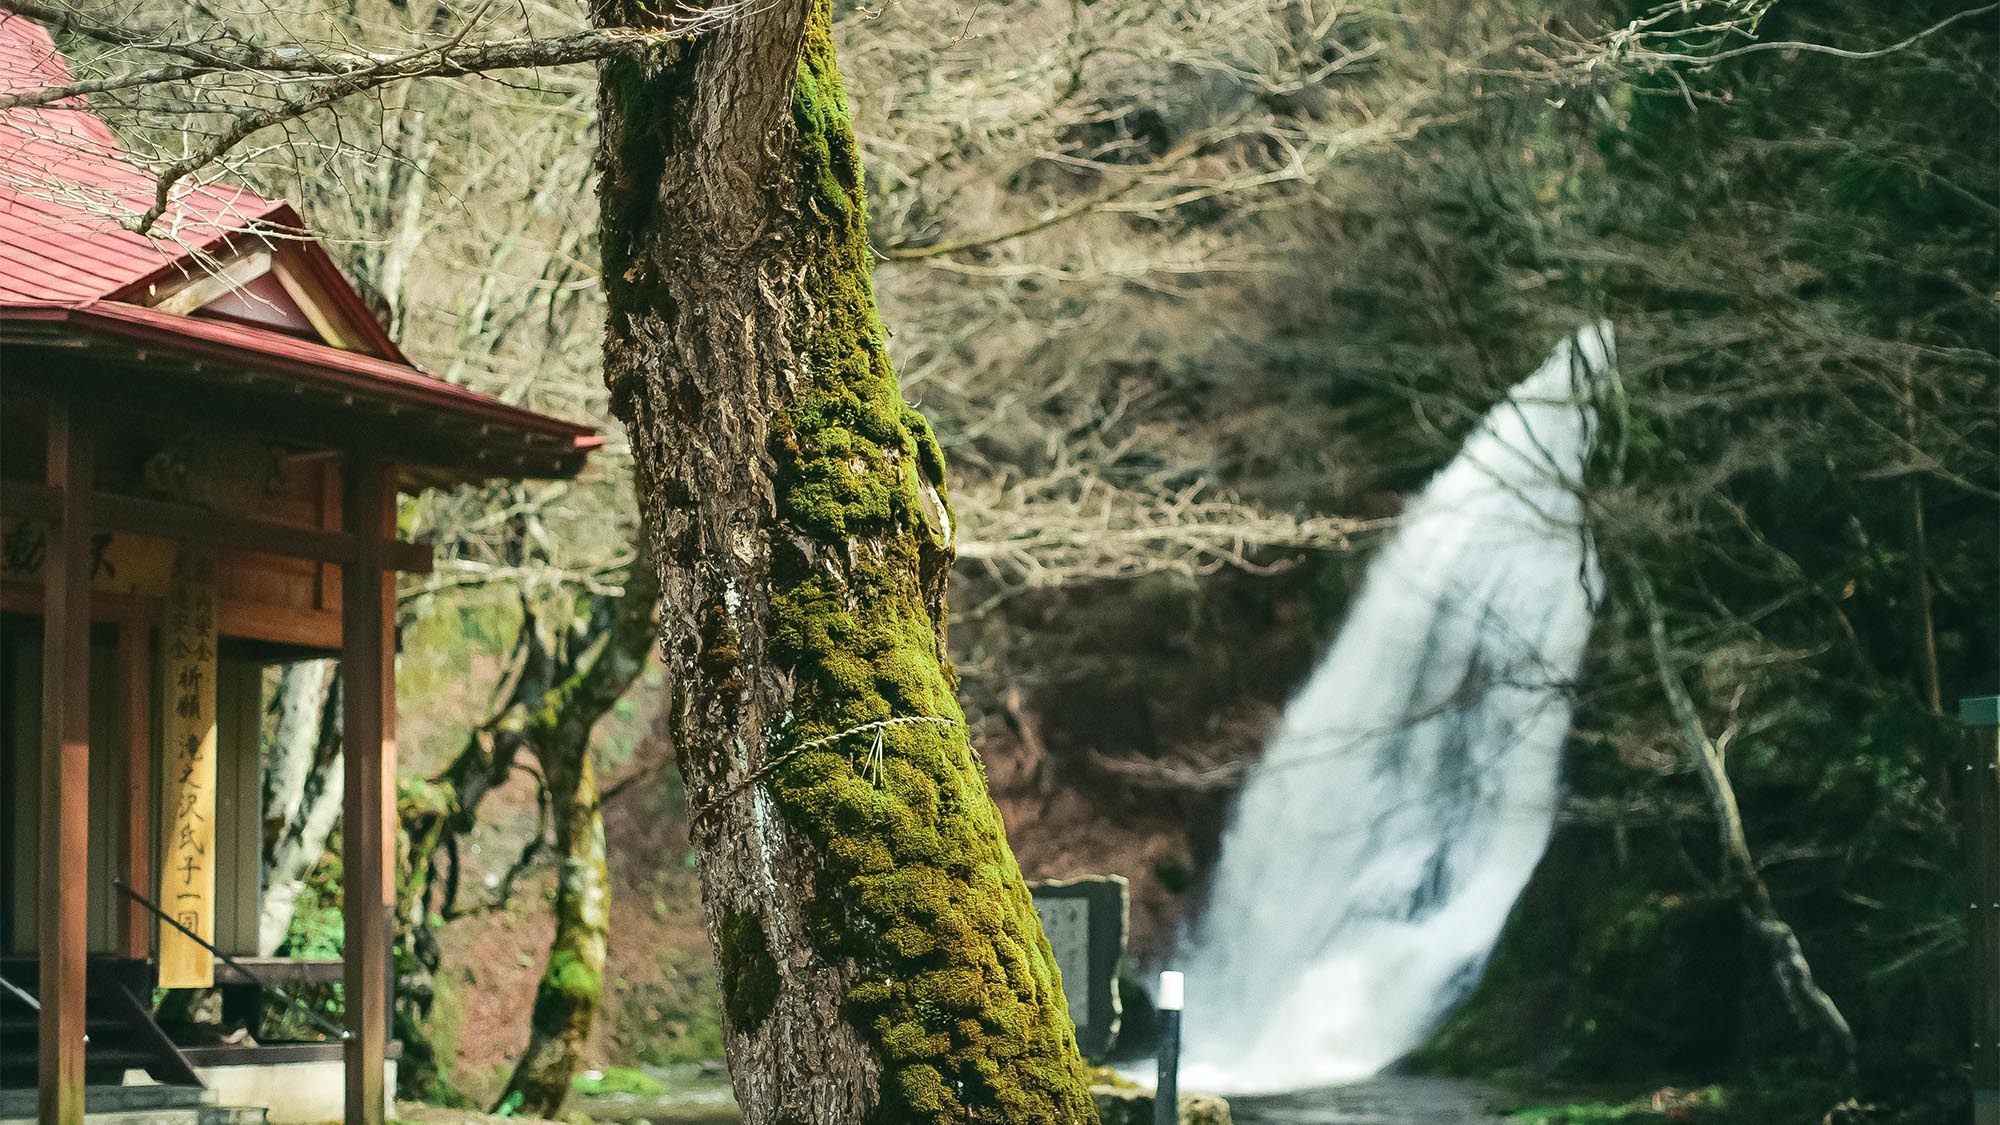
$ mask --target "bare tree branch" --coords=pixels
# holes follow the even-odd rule
[[[643,54],[707,33],[746,10],[745,3],[722,4],[683,18],[670,16],[661,27],[643,30],[589,28],[559,35],[468,41],[488,8],[479,8],[456,33],[399,53],[296,47],[263,47],[229,34],[192,38],[171,31],[103,21],[76,7],[39,0],[7,0],[9,12],[0,19],[24,16],[114,48],[177,57],[186,62],[47,88],[0,95],[0,109],[56,105],[75,96],[183,82],[209,75],[250,75],[273,84],[268,104],[230,112],[228,125],[155,171],[154,199],[142,213],[117,217],[121,227],[147,234],[171,206],[179,183],[219,160],[260,131],[321,111],[356,95],[416,79],[455,78],[506,70],[539,69]]]
[[[748,2],[727,3],[707,8],[690,18],[667,17],[664,27],[645,30],[589,28],[564,34],[466,42],[473,20],[460,32],[409,51],[396,53],[283,46],[269,49],[235,38],[191,40],[164,29],[138,28],[97,20],[75,6],[41,0],[7,0],[5,8],[56,29],[117,47],[184,58],[193,68],[187,73],[141,72],[108,87],[82,82],[45,97],[44,92],[0,97],[0,109],[19,104],[37,104],[98,89],[176,80],[197,72],[222,71],[344,79],[358,75],[381,76],[383,81],[457,77],[499,70],[545,67],[643,55],[666,44],[701,35],[749,9]]]
[[[1693,54],[1639,49],[1620,56],[1630,62],[1674,62],[1706,65],[1751,54],[1771,51],[1817,53],[1847,60],[1863,61],[1881,58],[1900,52],[1962,21],[2000,11],[2000,2],[1958,12],[1898,42],[1872,50],[1845,49],[1810,41],[1762,41],[1709,54]],[[1613,37],[1609,45],[1615,53],[1621,46],[1621,38]]]

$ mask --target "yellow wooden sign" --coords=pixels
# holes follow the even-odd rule
[[[157,597],[165,593],[170,580],[175,554],[173,544],[165,539],[101,531],[93,535],[91,546],[93,589],[98,592]],[[47,557],[47,525],[33,520],[17,519],[0,524],[0,577],[15,581],[37,581]]]
[[[217,619],[212,557],[198,548],[177,549],[161,618],[163,751],[161,786],[159,906],[180,925],[212,943],[215,930],[216,765],[217,747],[216,655]],[[158,937],[160,988],[209,988],[214,984],[213,954],[175,927],[162,922]]]

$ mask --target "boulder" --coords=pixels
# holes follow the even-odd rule
[[[1101,1125],[1153,1125],[1155,1097],[1151,1090],[1095,1085],[1091,1092],[1100,1114]],[[1182,1093],[1179,1098],[1179,1125],[1233,1125],[1228,1102],[1219,1096],[1195,1093]]]

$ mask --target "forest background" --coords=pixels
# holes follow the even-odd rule
[[[1479,989],[1417,1060],[1433,1070],[1585,1083],[1729,1083],[1800,1121],[1853,1094],[1853,1113],[1928,1122],[1964,1097],[1963,930],[1950,774],[1956,700],[2000,683],[1995,231],[2000,212],[2000,9],[1966,4],[1750,0],[1653,6],[1591,0],[1229,0],[1195,7],[1144,0],[1014,0],[937,6],[839,4],[836,29],[866,162],[880,295],[907,396],[929,416],[950,463],[959,533],[952,639],[963,695],[1017,854],[1031,877],[1117,871],[1134,880],[1135,964],[1164,952],[1199,896],[1241,768],[1336,627],[1374,541],[1485,409],[1577,323],[1610,318],[1622,360],[1586,498],[1610,583],[1581,683],[1556,837]],[[525,1050],[553,1039],[535,999],[578,940],[602,943],[602,984],[570,1059],[597,1067],[720,1058],[722,1027],[655,666],[647,665],[628,453],[604,399],[592,166],[595,71],[577,66],[393,86],[260,133],[217,166],[300,203],[416,359],[446,378],[601,427],[613,443],[581,482],[466,491],[407,503],[403,530],[439,546],[440,567],[400,591],[406,871],[402,976],[406,1093],[493,1104]],[[270,743],[306,798],[275,810],[267,857],[301,893],[270,921],[272,946],[308,956],[337,942],[326,668],[274,675]],[[502,21],[541,35],[581,24],[575,7],[356,0],[253,11],[277,35]],[[142,155],[167,163],[204,117],[144,88],[93,99]],[[594,924],[562,909],[561,874],[593,854],[611,906]],[[567,726],[532,722],[557,685],[596,669]],[[1734,851],[1703,761],[1722,762],[1740,814]],[[1771,951],[1771,918],[1795,931],[1810,990]],[[84,67],[117,62],[82,40],[65,44]]]

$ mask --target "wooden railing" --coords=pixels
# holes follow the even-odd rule
[[[114,886],[160,920],[169,925],[205,949],[242,978],[286,1003],[323,1032],[344,1041],[352,1037],[349,1030],[332,1022],[304,1002],[274,983],[267,980],[241,961],[220,949],[164,912],[149,899],[126,884],[122,877],[113,877]]]
[[[35,997],[23,989],[0,976],[0,990],[4,990],[29,1007],[33,1011],[39,1012],[41,1006]]]

